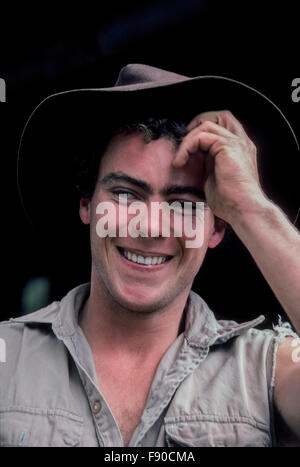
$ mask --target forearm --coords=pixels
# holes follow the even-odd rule
[[[249,209],[233,213],[230,222],[233,229],[237,235],[247,248],[285,311],[288,315],[296,330],[300,335],[300,234],[278,207],[268,200],[262,198],[251,206]]]

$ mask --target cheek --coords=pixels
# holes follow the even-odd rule
[[[191,283],[199,271],[202,265],[205,255],[207,248],[199,247],[201,248],[185,248],[182,265],[183,267],[181,271],[181,277],[185,276]]]
[[[204,234],[206,239],[208,244],[210,238],[214,231],[215,225],[215,218],[210,208],[206,207],[204,211]]]
[[[104,239],[108,237],[111,239],[119,237],[128,237],[135,236],[135,230],[140,228],[140,222],[135,220],[137,215],[136,213],[130,213],[127,206],[120,205],[109,200],[105,201],[103,199],[101,202],[92,204],[91,224],[90,227],[92,231],[92,235],[96,234],[96,239]]]
[[[98,239],[103,239],[107,237],[116,237],[118,228],[118,206],[110,199],[105,194],[100,191],[97,196],[94,196],[90,208],[90,213],[91,223],[90,221],[91,235],[97,234]]]
[[[214,217],[210,210],[202,207],[197,210],[196,215],[186,215],[182,217],[180,226],[182,229],[182,240],[186,249],[191,249],[195,251],[200,248],[206,250],[212,234],[214,227]]]

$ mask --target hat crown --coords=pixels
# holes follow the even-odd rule
[[[172,82],[181,81],[188,78],[187,77],[171,72],[147,65],[139,64],[129,64],[122,68],[120,72],[117,80],[114,86],[125,86],[129,85],[156,82]]]

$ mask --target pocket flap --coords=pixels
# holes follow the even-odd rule
[[[270,438],[267,432],[250,424],[242,422],[222,422],[198,421],[192,421],[172,423],[165,423],[166,445],[170,447],[184,446],[193,447],[225,447],[270,446]]]
[[[18,408],[0,409],[0,446],[19,446],[42,447],[50,447],[79,446],[83,428],[83,421],[82,417],[64,410],[56,409]]]

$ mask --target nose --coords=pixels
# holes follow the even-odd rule
[[[164,216],[162,214],[161,206],[160,201],[149,201],[146,203],[144,202],[132,203],[128,210],[128,232],[129,236],[136,237],[138,236],[150,238],[156,238],[163,237],[166,232]]]
[[[158,201],[150,201],[148,207],[148,237],[152,237],[154,238],[163,236],[163,218],[162,213],[160,207],[160,202]]]
[[[151,201],[148,205],[147,214],[148,218],[147,227],[147,231],[148,237],[172,237],[176,231],[176,236],[180,236],[182,231],[182,219],[180,215],[175,215],[168,202],[163,200],[157,201]]]

